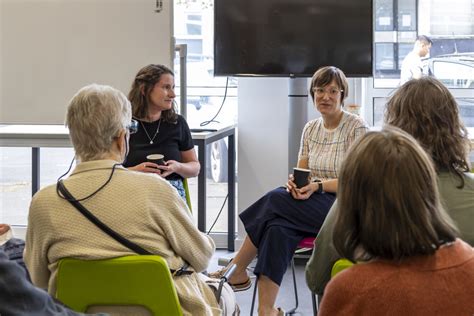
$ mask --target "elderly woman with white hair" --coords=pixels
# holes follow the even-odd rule
[[[233,314],[236,299],[227,284],[224,290],[228,295],[223,297],[224,303],[220,308],[213,290],[207,284],[208,279],[200,272],[206,269],[215,249],[212,239],[198,231],[194,224],[184,201],[167,181],[155,175],[128,170],[121,165],[127,154],[132,120],[130,103],[121,92],[111,87],[94,84],[82,88],[72,99],[68,108],[66,122],[78,162],[71,174],[61,182],[73,197],[110,228],[151,253],[163,256],[170,268],[176,270],[187,266],[185,274],[173,277],[181,306],[185,315],[216,315],[227,314]],[[33,197],[30,207],[26,240],[25,261],[34,284],[54,294],[59,260],[70,257],[95,260],[136,254],[97,227],[68,202],[55,184],[42,189]]]

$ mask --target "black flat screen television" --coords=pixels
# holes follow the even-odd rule
[[[310,77],[321,66],[332,65],[342,69],[348,77],[372,77],[373,38],[372,9],[372,0],[215,0],[214,5],[215,12],[214,49],[214,71],[216,76],[263,76],[286,77]]]

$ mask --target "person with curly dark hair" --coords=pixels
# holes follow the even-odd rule
[[[412,135],[431,156],[438,172],[447,172],[455,177],[458,181],[457,188],[462,189],[466,180],[466,174],[470,169],[468,158],[469,143],[468,132],[460,118],[458,105],[455,99],[448,89],[437,79],[430,77],[424,77],[418,81],[413,80],[400,87],[388,101],[385,116],[385,123],[398,127]]]

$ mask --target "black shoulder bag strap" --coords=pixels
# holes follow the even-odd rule
[[[84,215],[88,219],[111,237],[126,247],[141,255],[151,255],[153,254],[138,245],[125,238],[121,235],[116,232],[106,225],[101,221],[72,196],[72,195],[66,188],[61,179],[58,183],[59,190],[63,195],[69,203],[70,203]]]
[[[130,249],[138,254],[143,255],[153,255],[153,254],[119,234],[115,231],[106,225],[101,221],[79,202],[72,195],[66,188],[61,179],[57,184],[59,190],[66,200],[74,206],[78,210],[88,219],[107,234],[126,247]],[[190,274],[195,271],[186,270],[189,265],[186,262],[179,270],[170,269],[173,276],[178,276],[186,274]]]

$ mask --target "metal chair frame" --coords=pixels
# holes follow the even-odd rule
[[[313,249],[314,245],[314,241],[317,237],[306,237],[299,243],[298,248],[295,252],[295,254],[292,258],[291,262],[292,276],[294,288],[295,298],[295,306],[286,312],[287,315],[291,315],[294,314],[299,306],[298,292],[297,287],[295,268],[295,255],[299,253],[304,249]],[[256,297],[257,290],[258,286],[258,278],[256,278],[254,288],[251,307],[250,311],[250,315],[253,314]],[[318,307],[318,298],[313,296],[312,301],[313,311],[315,315],[317,315]]]

